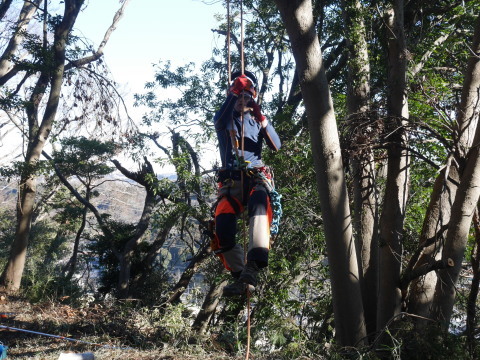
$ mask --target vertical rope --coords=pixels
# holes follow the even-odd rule
[[[227,89],[229,88],[232,81],[231,74],[231,65],[230,34],[231,29],[230,20],[230,1],[227,0],[227,57],[228,79]],[[250,332],[250,295],[249,286],[247,285],[247,328],[247,342],[245,359],[249,360],[251,339]],[[244,37],[243,14],[243,1],[240,0],[240,11],[241,25],[240,29],[241,33],[241,43],[240,45],[241,49],[241,74],[243,75],[245,70],[244,59]],[[247,258],[247,250],[248,246],[246,232],[246,223],[247,219],[245,209],[242,215],[243,219],[242,233],[244,244],[244,261],[246,264]],[[243,108],[240,115],[242,126],[241,142],[242,150],[241,161],[245,161],[244,142],[244,111],[245,105],[242,98]],[[241,171],[241,185],[242,203],[245,197],[244,190],[245,192],[245,172]],[[235,141],[234,136],[232,136],[232,142]],[[244,96],[243,91],[239,96]],[[232,132],[233,130],[233,117],[232,120]],[[245,164],[238,164],[243,167]],[[237,158],[238,156],[238,149],[237,151]]]
[[[245,70],[244,57],[244,33],[243,14],[243,0],[240,0],[240,10],[241,32],[241,71],[243,75]]]
[[[244,65],[244,35],[243,14],[243,0],[240,0],[240,17],[241,29],[240,27],[241,35],[241,55],[241,72],[243,76],[245,70]],[[242,127],[242,137],[241,141],[242,149],[242,156],[244,160],[244,112],[245,104],[243,101],[243,107],[241,115]],[[241,95],[242,97],[243,95],[243,91]]]
[[[250,350],[251,335],[250,316],[250,296],[249,285],[247,285],[246,296],[247,294],[247,344],[246,349],[245,360],[249,360]],[[241,38],[241,70],[242,76],[245,72],[244,49],[244,33],[243,10],[243,0],[240,0],[240,4]],[[247,260],[247,250],[248,246],[246,232],[246,220],[247,222],[245,211],[243,217],[243,227],[244,247],[244,251],[245,263]],[[244,152],[244,109],[242,109],[241,117],[242,125],[242,157],[245,161]],[[242,192],[244,188],[243,183],[243,178],[244,176],[242,171]],[[243,101],[243,107],[245,107],[245,103]]]
[[[231,29],[230,18],[230,2],[231,1],[227,0],[227,49],[227,71],[228,75],[227,92],[229,88],[232,80],[231,77],[231,58],[230,41],[231,43],[230,36]]]

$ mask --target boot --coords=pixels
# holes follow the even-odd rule
[[[234,283],[227,285],[223,288],[223,296],[228,297],[236,296],[240,296],[246,294],[247,287],[248,287],[250,292],[251,292],[255,289],[253,285],[249,285],[237,279]]]
[[[255,261],[248,261],[245,267],[240,275],[240,281],[246,284],[252,285],[254,288],[257,284],[257,278],[259,270],[259,269]]]

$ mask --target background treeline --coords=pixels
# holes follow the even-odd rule
[[[325,344],[337,344],[349,356],[420,358],[476,358],[479,352],[480,224],[478,214],[480,179],[478,115],[480,111],[480,4],[476,1],[371,0],[315,1],[244,1],[246,68],[259,77],[259,103],[283,140],[282,150],[274,156],[267,152],[264,160],[274,168],[277,190],[282,194],[283,214],[279,234],[272,239],[271,263],[253,297],[252,327],[256,352],[278,351],[287,358],[316,354],[342,357]],[[166,58],[155,65],[155,77],[134,101],[146,109],[144,117],[131,120],[102,60],[103,48],[91,49],[72,29],[85,1],[69,0],[56,4],[41,0],[21,1],[0,1],[1,38],[0,79],[0,126],[2,139],[18,134],[16,142],[24,144],[21,159],[1,166],[0,246],[1,282],[6,291],[20,291],[34,301],[63,298],[75,305],[114,299],[131,299],[128,306],[155,308],[159,317],[177,315],[179,332],[200,342],[205,334],[219,334],[239,349],[245,337],[244,299],[226,300],[219,295],[228,277],[209,248],[208,226],[215,197],[214,164],[207,160],[215,143],[212,118],[225,96],[227,85],[227,47],[219,47],[205,62],[173,68]],[[239,67],[241,46],[238,2],[232,2],[232,64]],[[213,33],[223,41],[227,35],[225,15]],[[122,1],[114,21],[118,21],[128,1]],[[171,177],[159,175],[172,168]]]

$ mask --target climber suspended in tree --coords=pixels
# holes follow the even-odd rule
[[[218,138],[222,167],[218,172],[218,197],[215,212],[215,240],[214,249],[236,281],[226,286],[223,291],[224,296],[243,295],[247,289],[253,290],[257,283],[257,277],[259,270],[268,266],[271,226],[274,214],[278,216],[279,197],[274,188],[272,170],[262,162],[262,148],[264,140],[272,150],[277,151],[281,145],[279,137],[272,125],[261,112],[259,105],[255,102],[256,92],[256,77],[246,70],[244,75],[239,72],[232,74],[233,81],[226,99],[214,118],[215,127]],[[248,208],[249,244],[245,263],[244,249],[236,242],[237,218]],[[272,210],[272,198],[278,207]]]

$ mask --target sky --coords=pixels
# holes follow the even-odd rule
[[[136,92],[142,92],[145,82],[153,80],[154,71],[152,65],[160,60],[170,60],[173,66],[180,66],[192,61],[198,63],[209,58],[218,38],[211,30],[219,26],[214,15],[226,12],[220,0],[131,0],[125,10],[123,17],[115,30],[112,34],[104,50],[104,59],[112,73],[114,80],[123,85],[125,91],[130,92],[126,97],[131,99]],[[119,0],[87,0],[87,7],[78,17],[75,28],[92,41],[96,49],[112,21],[115,13],[120,6]]]
[[[133,107],[133,94],[144,92],[145,82],[153,80],[154,70],[152,65],[161,61],[171,61],[172,67],[180,66],[192,61],[198,64],[210,57],[218,41],[225,41],[210,30],[219,27],[214,15],[226,13],[221,0],[131,0],[127,6],[123,16],[109,40],[104,50],[104,59],[112,74],[113,78],[120,86],[120,91],[124,98],[133,119],[139,119],[146,109]],[[96,49],[104,37],[105,32],[111,24],[115,13],[120,7],[119,0],[87,0],[87,8],[78,16],[75,28],[78,32],[91,41]],[[218,155],[216,149],[206,145],[203,164],[207,169]],[[168,167],[155,171],[169,172],[174,170]]]
[[[153,80],[154,72],[153,65],[161,61],[171,61],[172,67],[181,66],[189,62],[200,63],[210,57],[218,42],[223,46],[224,40],[211,31],[219,26],[214,15],[225,15],[226,11],[223,6],[223,0],[131,0],[125,9],[124,14],[104,49],[104,60],[111,72],[113,78],[119,85],[119,90],[127,105],[130,115],[134,120],[138,119],[148,110],[133,107],[133,96],[137,93],[143,93],[145,83]],[[86,0],[85,5],[78,17],[75,26],[76,34],[85,38],[97,49],[121,4],[119,0]],[[0,165],[18,157],[22,149],[18,143],[8,140],[14,138],[13,134],[0,142],[0,153],[10,155],[0,157]],[[51,11],[56,6],[63,11],[63,6],[58,6],[58,0],[51,3]],[[209,158],[217,156],[216,149],[209,149]]]

